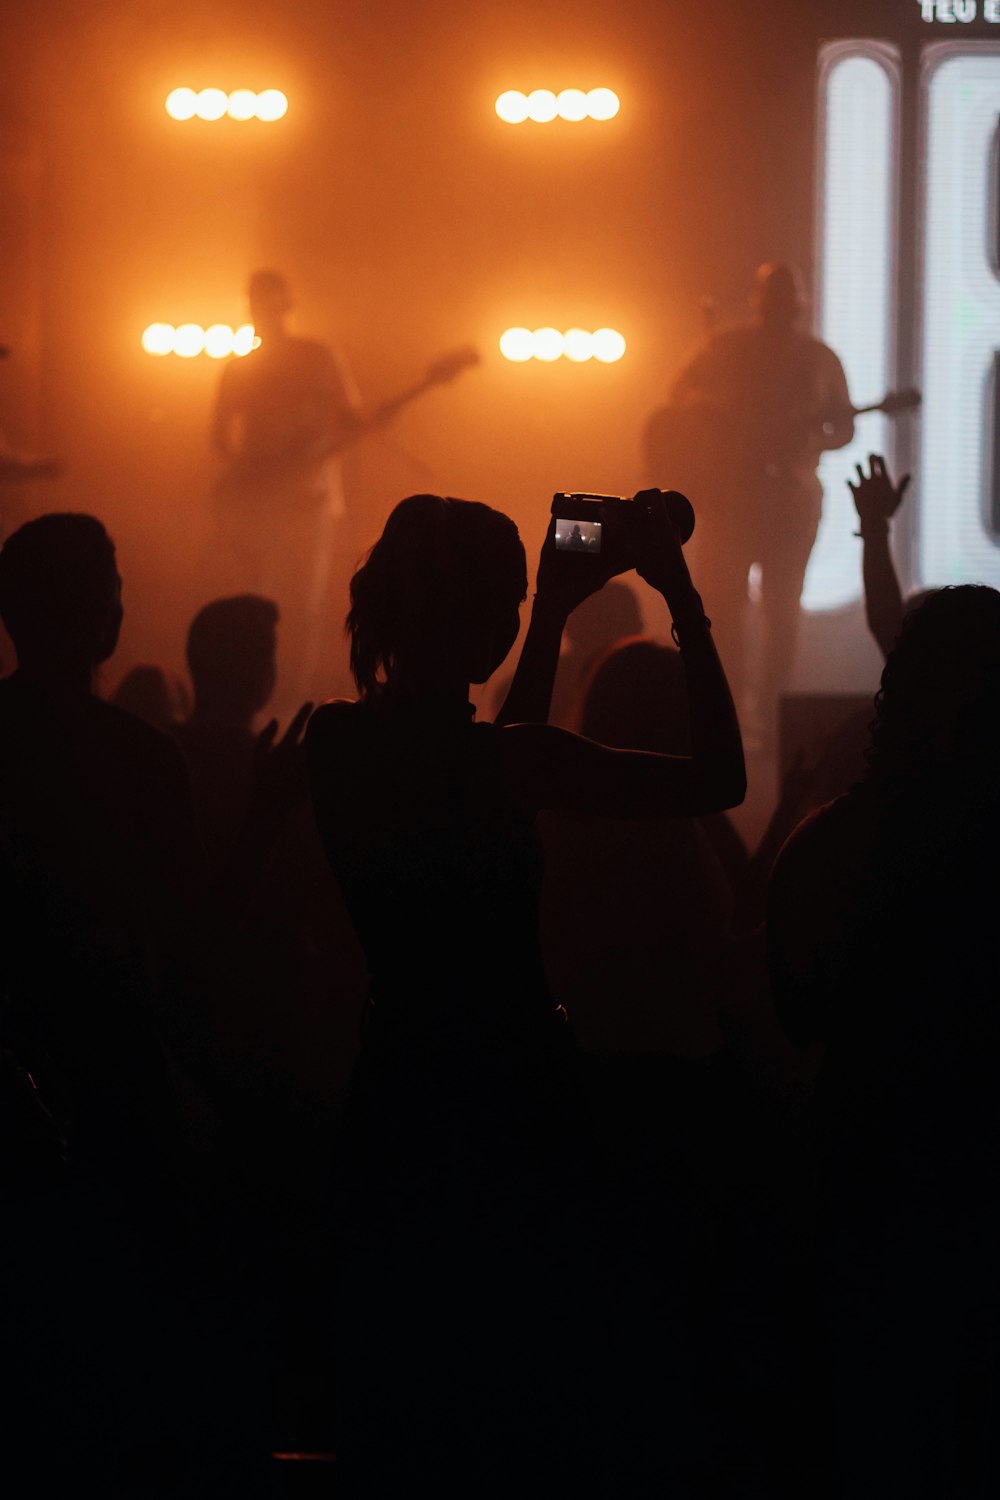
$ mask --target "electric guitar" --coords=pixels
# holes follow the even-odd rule
[[[324,460],[346,449],[366,434],[388,423],[399,411],[434,387],[450,383],[464,371],[480,363],[480,355],[473,346],[462,346],[435,359],[416,383],[380,404],[367,415],[346,421],[307,441],[294,441],[268,452],[249,451],[234,456],[213,486],[213,499],[218,506],[251,508],[254,504],[281,505],[283,496],[292,497],[314,487],[316,475]]]
[[[647,480],[662,487],[676,488],[697,498],[711,497],[725,474],[727,484],[748,477],[739,471],[741,467],[740,447],[732,431],[732,423],[715,404],[705,401],[693,401],[683,405],[668,404],[654,410],[647,420],[643,433],[643,455]],[[879,402],[861,406],[850,405],[841,414],[854,418],[879,410],[892,417],[914,409],[921,404],[921,393],[913,387],[887,393]],[[834,421],[840,412],[823,413],[823,421]]]

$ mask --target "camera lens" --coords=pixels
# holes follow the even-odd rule
[[[670,515],[677,529],[682,545],[687,543],[693,533],[695,524],[695,517],[693,508],[690,502],[684,494],[672,490],[662,493]]]

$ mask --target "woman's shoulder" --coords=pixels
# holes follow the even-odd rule
[[[787,893],[799,899],[806,890],[815,896],[817,890],[841,895],[869,858],[875,832],[875,812],[866,788],[862,785],[813,811],[799,823],[780,851],[770,881],[772,896]]]
[[[306,732],[306,742],[333,734],[338,735],[360,733],[371,717],[362,701],[345,699],[332,699],[320,705],[310,716]]]
[[[310,717],[305,736],[306,755],[311,766],[315,766],[319,760],[326,760],[333,755],[340,757],[358,753],[366,742],[370,742],[374,727],[371,714],[361,701],[336,699],[320,705]]]

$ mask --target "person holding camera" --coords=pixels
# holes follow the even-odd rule
[[[350,657],[360,699],[327,703],[313,714],[305,742],[320,836],[367,956],[371,984],[362,1051],[349,1102],[338,1180],[342,1294],[338,1311],[338,1467],[347,1494],[407,1483],[420,1471],[450,1493],[460,1481],[467,1493],[511,1493],[530,1468],[534,1484],[558,1491],[570,1461],[588,1466],[599,1438],[582,1401],[599,1371],[616,1367],[624,1351],[585,1346],[575,1291],[593,1298],[591,1212],[569,1028],[547,985],[538,931],[543,855],[534,819],[542,807],[637,819],[713,812],[740,803],[746,789],[742,745],[728,685],[670,513],[649,493],[622,518],[601,557],[556,552],[554,519],[542,549],[530,627],[510,695],[498,723],[476,723],[468,688],[491,677],[515,643],[527,582],[524,550],[513,521],[485,505],[426,494],[403,499],[351,584]],[[545,723],[564,622],[571,610],[612,576],[633,567],[668,601],[684,663],[692,718],[693,754],[678,757],[613,750]],[[581,940],[597,915],[581,913]],[[637,1326],[629,1317],[599,1327]]]

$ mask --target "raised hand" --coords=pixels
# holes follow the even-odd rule
[[[302,738],[314,705],[306,702],[297,712],[283,735],[278,739],[278,719],[271,719],[257,737],[254,754],[253,781],[253,801],[259,811],[281,816],[290,811],[307,790],[306,771]]]
[[[555,547],[556,518],[552,516],[549,521],[538,564],[536,587],[538,598],[568,614],[591,595],[599,591],[609,579],[629,570],[633,565],[633,558],[621,545],[614,526],[604,524],[601,554],[589,555],[575,551],[561,551]]]
[[[878,454],[870,454],[869,459],[869,473],[865,474],[862,464],[856,465],[857,482],[846,481],[852,493],[863,532],[867,526],[885,526],[900,506],[911,478],[909,474],[903,476],[898,485],[894,485],[886,467],[885,458]]]
[[[681,534],[668,506],[663,502],[660,491],[653,489],[638,492],[634,499],[634,511],[629,515],[631,538],[634,549],[636,571],[643,580],[661,592],[668,594],[679,585],[690,587],[690,578],[682,550]]]

